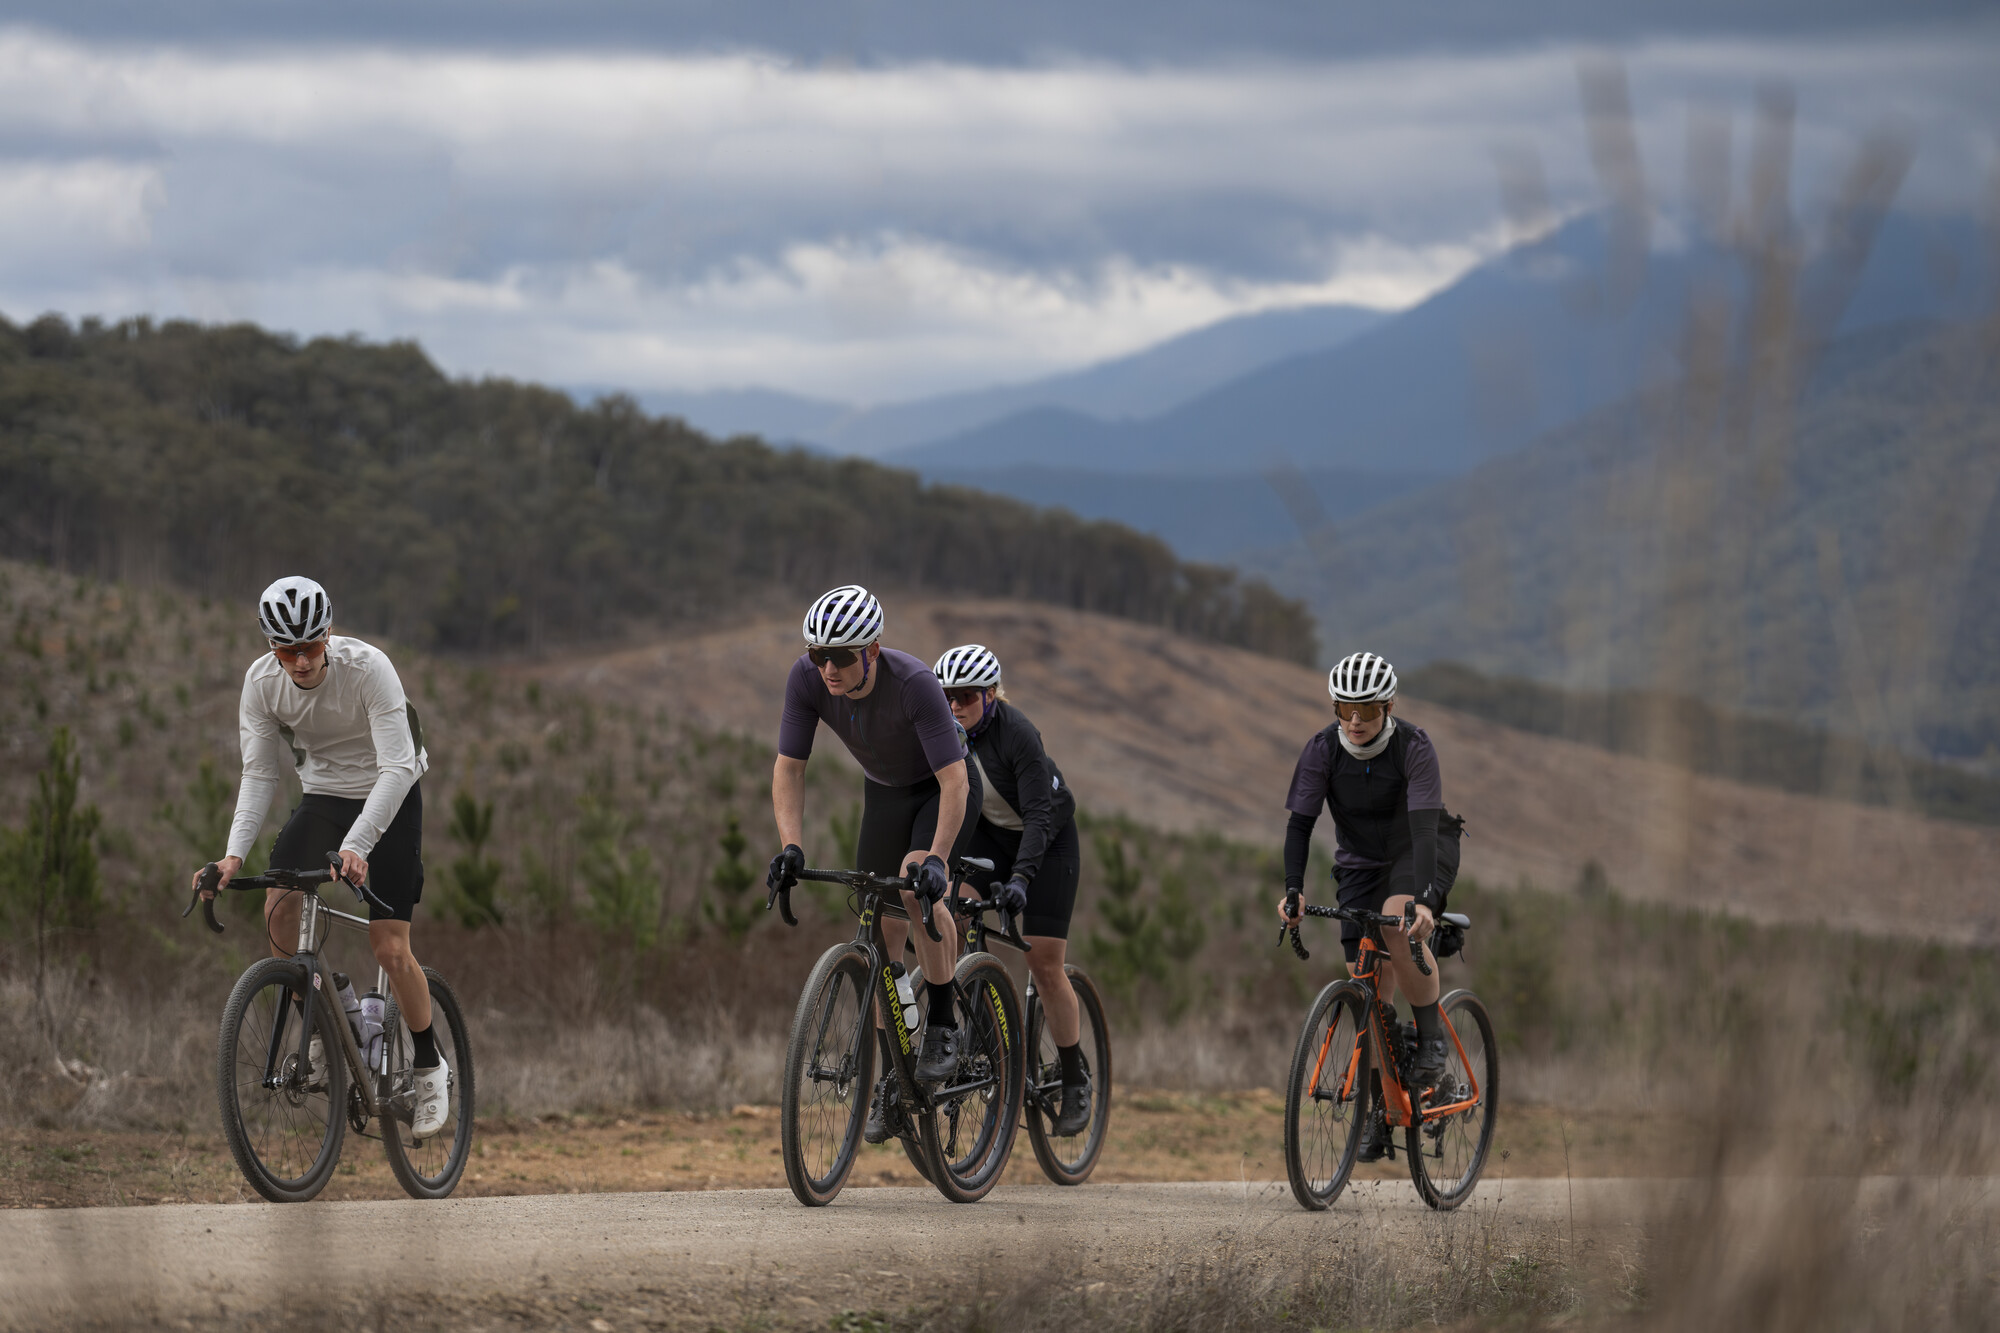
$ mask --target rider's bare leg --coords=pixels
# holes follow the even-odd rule
[[[301,910],[301,895],[296,891],[272,887],[266,889],[265,915],[267,931],[267,941],[273,957],[288,958],[296,952]]]
[[[1423,946],[1425,961],[1431,970],[1428,976],[1421,973],[1410,956],[1409,936],[1401,930],[1385,926],[1381,929],[1391,968],[1399,990],[1415,1006],[1435,1005],[1440,998],[1440,983],[1436,961],[1427,944]],[[1400,916],[1412,900],[1412,895],[1398,895],[1389,899],[1382,910],[1385,915]]]
[[[1064,968],[1067,940],[1059,938],[1031,935],[1025,937],[1031,947],[1027,957],[1028,967],[1041,1000],[1051,1039],[1060,1047],[1076,1045],[1080,1039],[1080,1005]]]
[[[933,941],[921,927],[921,904],[913,892],[905,890],[901,894],[904,907],[909,914],[909,923],[898,923],[915,927],[911,934],[927,983],[946,984],[951,980],[956,961],[957,935],[954,919],[943,899],[933,907],[933,924],[943,938]],[[929,852],[915,849],[906,856],[902,870],[906,876],[912,866],[921,864]]]
[[[369,934],[371,948],[378,963],[386,973],[405,1022],[412,1032],[421,1032],[432,1025],[432,1009],[427,980],[409,948],[410,923],[392,920],[370,921]]]

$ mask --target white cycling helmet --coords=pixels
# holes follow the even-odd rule
[[[275,644],[288,646],[316,641],[327,633],[332,620],[330,599],[321,585],[311,579],[300,576],[289,576],[278,580],[269,586],[259,599],[259,626],[266,639]]]
[[[937,660],[933,670],[943,688],[990,688],[1000,685],[1003,671],[997,657],[982,644],[967,644],[950,649]]]
[[[803,621],[803,635],[808,646],[820,648],[853,648],[867,645],[880,639],[885,619],[879,601],[860,585],[845,585],[825,593],[812,604]]]
[[[1397,690],[1397,678],[1392,666],[1386,659],[1370,652],[1359,652],[1342,659],[1329,673],[1328,682],[1329,693],[1337,703],[1369,703],[1386,701],[1394,698]]]

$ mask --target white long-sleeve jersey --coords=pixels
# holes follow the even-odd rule
[[[330,636],[327,649],[328,669],[319,687],[300,689],[272,654],[261,655],[246,672],[240,703],[242,774],[227,854],[246,857],[281,785],[281,764],[288,760],[297,768],[304,792],[366,800],[341,847],[367,857],[428,765],[419,723],[389,657],[374,646],[352,637]]]

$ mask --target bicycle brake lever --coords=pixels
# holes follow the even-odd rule
[[[188,905],[180,915],[183,920],[192,912],[197,902],[201,902],[205,924],[214,933],[224,933],[225,929],[215,917],[213,907],[214,897],[203,899],[203,889],[214,889],[220,879],[220,870],[216,863],[212,862],[203,867]]]
[[[935,942],[941,942],[943,937],[934,924],[934,902],[919,891],[917,895],[921,904],[920,913],[921,921],[929,937]]]
[[[1423,947],[1421,942],[1413,938],[1410,941],[1411,958],[1422,976],[1432,976],[1432,968],[1425,960]],[[1403,920],[1403,928],[1406,934],[1414,927],[1416,910],[1414,900],[1406,908]]]

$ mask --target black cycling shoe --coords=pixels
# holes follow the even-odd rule
[[[1050,1132],[1056,1137],[1071,1137],[1083,1132],[1089,1127],[1092,1107],[1092,1087],[1089,1081],[1063,1085],[1061,1109]]]
[[[960,1033],[956,1027],[941,1027],[933,1025],[926,1028],[920,1055],[915,1068],[915,1078],[921,1082],[937,1082],[951,1077],[957,1070],[959,1053]]]
[[[893,1136],[889,1125],[891,1109],[897,1100],[897,1096],[892,1075],[884,1075],[876,1085],[871,1105],[864,1127],[864,1140],[871,1145],[881,1145]]]
[[[1416,1045],[1409,1071],[1409,1080],[1413,1091],[1419,1092],[1436,1086],[1443,1076],[1448,1066],[1448,1048],[1445,1039],[1441,1036],[1427,1040],[1420,1040]]]
[[[1392,1148],[1392,1139],[1380,1100],[1371,1097],[1366,1121],[1356,1156],[1357,1162],[1365,1163],[1379,1161],[1389,1154]]]

